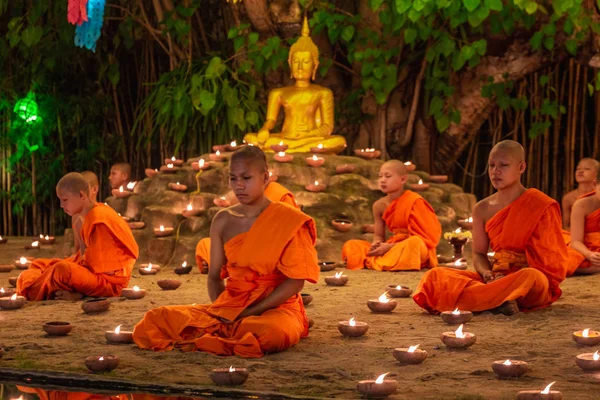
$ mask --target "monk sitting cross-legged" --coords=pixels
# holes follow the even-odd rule
[[[596,160],[592,158],[585,158],[580,160],[577,166],[575,176],[578,186],[576,189],[564,195],[562,199],[562,204],[563,226],[566,230],[565,235],[565,240],[570,241],[568,234],[568,230],[570,230],[571,216],[572,208],[576,200],[583,195],[593,191],[595,186],[596,175],[600,172],[600,163]]]
[[[538,190],[524,188],[520,182],[520,178],[526,167],[523,148],[519,143],[508,140],[497,144],[490,153],[488,163],[490,180],[497,192],[476,204],[473,214],[473,261],[476,272],[436,268],[424,274],[413,298],[418,305],[432,313],[458,309],[473,311],[493,310],[510,315],[522,310],[530,310],[545,307],[557,300],[561,294],[560,283],[565,279],[567,250],[561,235],[561,218],[559,204]],[[495,252],[494,261],[490,263],[487,254],[489,247]]]
[[[579,198],[573,205],[571,216],[571,237],[570,246],[568,249],[568,275],[579,274],[594,274],[600,272],[600,170],[595,177],[594,188],[595,190]]]
[[[283,186],[276,182],[269,182],[264,190],[264,194],[266,198],[273,202],[277,202],[286,203],[294,207],[299,209],[293,194]],[[195,255],[197,265],[201,273],[208,273],[208,267],[210,264],[210,238],[202,238],[197,245]],[[232,191],[226,196],[232,206],[239,203],[239,202]]]
[[[62,208],[69,216],[78,215],[83,219],[80,235],[81,246],[77,255],[64,259],[42,259],[34,260],[29,268],[20,275],[17,282],[17,292],[30,300],[59,299],[68,300],[76,300],[86,296],[118,296],[129,281],[132,269],[138,256],[138,247],[129,228],[122,218],[111,208],[103,204],[92,202],[89,196],[89,184],[80,173],[68,173],[57,183],[56,191]]]
[[[85,247],[80,234],[84,219],[79,215],[72,215],[71,223],[74,234],[74,247],[73,254],[76,255],[81,249]],[[84,171],[80,173],[89,184],[89,195],[91,202],[95,204],[97,201],[97,197],[99,189],[99,184],[97,175],[91,171]]]
[[[230,164],[230,185],[240,203],[220,211],[214,218],[211,225],[211,246],[210,265],[207,287],[212,304],[162,307],[147,312],[142,321],[136,325],[133,333],[134,341],[140,348],[156,350],[170,350],[175,347],[187,351],[203,351],[219,355],[237,355],[243,357],[260,357],[267,353],[282,351],[299,342],[300,338],[308,335],[308,323],[300,293],[306,279],[313,284],[318,280],[319,270],[315,248],[316,232],[314,221],[302,212],[286,204],[272,202],[263,194],[269,178],[265,155],[258,147],[244,146],[232,154]]]
[[[354,270],[365,268],[382,271],[418,270],[424,267],[437,267],[436,247],[441,235],[441,226],[434,211],[428,202],[415,192],[403,189],[408,176],[404,164],[396,160],[392,160],[383,164],[379,173],[379,187],[387,195],[373,203],[374,223],[375,227],[373,243],[361,240],[350,240],[343,245],[342,252],[342,259],[346,260],[346,268]],[[386,241],[385,237],[386,227],[395,235]]]

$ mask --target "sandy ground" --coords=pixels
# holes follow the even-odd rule
[[[156,276],[133,276],[130,286],[137,285],[148,290],[148,295],[142,300],[114,300],[109,311],[99,315],[87,315],[82,312],[80,302],[72,303],[49,301],[29,304],[17,311],[0,311],[0,339],[7,351],[0,363],[0,368],[41,369],[86,374],[83,359],[89,355],[115,354],[121,357],[121,366],[109,374],[134,381],[205,386],[211,384],[208,376],[211,368],[231,366],[249,367],[251,374],[244,389],[333,398],[360,398],[355,382],[386,372],[399,381],[400,390],[392,399],[414,398],[425,399],[479,398],[500,399],[514,398],[519,390],[544,388],[547,383],[557,381],[554,388],[561,391],[566,399],[598,399],[600,374],[583,373],[575,364],[575,355],[597,349],[578,347],[571,339],[571,332],[589,327],[600,331],[599,292],[600,276],[571,278],[562,284],[563,297],[551,307],[537,312],[509,317],[487,313],[476,315],[466,330],[477,334],[477,343],[466,351],[451,351],[441,344],[440,333],[456,329],[441,321],[439,317],[426,314],[409,299],[399,299],[397,308],[392,314],[372,314],[366,306],[367,299],[377,298],[388,284],[401,284],[416,288],[423,272],[387,273],[368,271],[348,271],[348,286],[336,288],[326,286],[322,278],[332,272],[323,273],[317,285],[306,284],[304,292],[314,295],[314,302],[307,306],[307,312],[316,322],[308,337],[287,351],[257,359],[225,358],[206,354],[175,351],[160,353],[139,350],[133,345],[106,345],[103,332],[123,323],[123,329],[131,330],[147,310],[157,306],[207,302],[206,277],[196,270],[182,278],[183,284],[176,292],[163,292],[155,283],[157,279],[177,276],[166,267]],[[528,361],[532,369],[521,379],[497,380],[491,369],[492,360],[518,359]],[[393,348],[418,344],[429,353],[429,358],[419,366],[401,366],[392,356]],[[343,338],[336,328],[337,322],[351,317],[370,323],[370,330],[363,338]],[[41,324],[53,320],[70,321],[75,327],[69,336],[58,338],[46,337]],[[28,240],[14,239],[0,247],[0,264],[7,263],[24,253],[21,246]],[[18,269],[8,273],[0,273],[0,286],[8,286],[8,277],[16,275]],[[38,254],[47,257],[54,251],[41,249]]]

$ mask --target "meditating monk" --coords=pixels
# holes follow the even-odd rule
[[[83,245],[83,242],[80,234],[84,219],[79,215],[73,215],[71,220],[71,224],[74,234],[74,248],[72,254],[75,255]],[[97,175],[91,171],[83,171],[81,174],[88,183],[89,185],[89,194],[90,199],[93,203],[97,203],[97,197],[99,189],[99,183]]]
[[[113,165],[110,170],[109,179],[110,184],[112,189],[118,189],[122,186],[126,186],[130,182],[131,178],[131,167],[129,163],[123,162],[118,162]]]
[[[186,351],[203,351],[219,355],[237,355],[243,357],[260,357],[265,354],[284,350],[298,343],[300,338],[308,335],[308,323],[300,293],[306,280],[314,284],[319,278],[319,270],[315,248],[316,232],[314,220],[288,204],[271,202],[263,193],[269,180],[266,159],[259,147],[245,146],[232,153],[230,164],[230,185],[240,203],[222,210],[214,217],[211,227],[211,261],[207,286],[212,304],[162,307],[147,312],[142,321],[135,326],[133,334],[135,343],[141,348],[162,351],[177,348]]]
[[[407,178],[406,166],[401,162],[394,159],[383,164],[379,173],[379,189],[387,195],[373,203],[374,227],[374,237],[372,243],[361,240],[350,240],[345,243],[342,249],[342,259],[346,261],[346,268],[354,270],[365,268],[381,271],[418,270],[424,267],[437,267],[436,247],[441,237],[441,225],[433,209],[428,202],[418,194],[404,188]],[[392,237],[386,241],[386,227],[393,233]]]
[[[267,184],[264,194],[270,201],[286,203],[294,207],[299,209],[299,207],[296,203],[294,196],[288,189],[276,182],[271,182]],[[197,265],[201,273],[205,274],[208,273],[208,268],[210,264],[210,238],[202,238],[197,245],[195,255]],[[239,203],[234,193],[230,192],[226,197],[231,206],[235,205]]]
[[[273,89],[269,94],[268,99],[266,121],[258,133],[248,133],[243,137],[246,142],[260,147],[267,152],[272,152],[271,146],[281,143],[288,146],[287,152],[308,152],[312,148],[316,148],[320,145],[327,151],[331,153],[338,153],[346,147],[345,137],[331,134],[334,127],[334,111],[335,105],[332,91],[325,87],[314,84],[310,81],[315,79],[319,63],[319,49],[311,38],[308,23],[305,17],[302,28],[301,37],[290,47],[288,62],[296,85]],[[285,116],[281,132],[276,134],[271,132],[277,123],[278,117],[282,108]]]
[[[571,212],[576,199],[594,190],[596,177],[600,170],[600,163],[596,160],[592,158],[583,158],[578,164],[576,169],[575,178],[578,185],[578,188],[564,195],[562,199],[562,206],[563,226],[566,231],[570,230]],[[567,236],[565,240],[569,240]]]
[[[83,222],[80,233],[82,241],[79,251],[76,255],[65,259],[35,259],[28,270],[22,272],[17,281],[17,292],[29,300],[59,299],[64,300],[77,300],[85,296],[118,296],[129,281],[131,272],[139,253],[138,247],[128,226],[120,216],[111,208],[101,203],[93,203],[89,196],[89,184],[80,173],[68,173],[57,183],[56,191],[62,208],[70,217],[77,214],[83,218]]]
[[[572,207],[571,220],[571,236],[570,245],[568,249],[568,257],[567,277],[576,274],[580,275],[594,274],[600,272],[600,169],[596,175],[594,182],[595,186],[593,191],[586,194],[577,199]]]
[[[436,268],[424,274],[413,298],[418,305],[432,313],[458,309],[473,311],[493,310],[510,316],[520,310],[526,311],[546,307],[558,299],[561,294],[560,283],[564,280],[566,272],[567,249],[561,235],[561,217],[559,204],[538,190],[524,188],[519,179],[525,170],[524,151],[520,144],[510,139],[497,144],[490,153],[488,161],[489,175],[492,185],[498,191],[475,205],[473,213],[473,261],[476,272]],[[492,264],[488,257],[489,246],[495,253]]]

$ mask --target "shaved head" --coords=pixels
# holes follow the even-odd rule
[[[131,167],[129,163],[125,162],[118,162],[113,165],[111,169],[114,168],[119,170],[123,173],[127,175],[127,177],[128,179],[131,175]]]
[[[596,175],[596,179],[600,178],[600,162],[593,158],[584,158],[579,161],[578,165],[584,165],[589,168],[590,168],[594,171],[594,175]]]
[[[515,141],[511,140],[505,140],[496,144],[492,149],[490,153],[490,157],[494,152],[501,152],[513,156],[518,162],[525,161],[525,152],[523,146],[519,143]]]
[[[400,176],[403,176],[407,174],[406,168],[404,164],[401,161],[397,160],[389,160],[383,164],[381,168],[387,167],[396,173]]]
[[[74,172],[66,174],[63,178],[62,177],[59,181],[56,187],[56,191],[62,193],[67,193],[78,194],[82,192],[87,196],[89,196],[90,186],[88,182],[81,173]]]
[[[258,168],[260,172],[265,172],[268,170],[268,166],[265,154],[258,146],[243,146],[236,150],[232,155],[230,161],[230,165],[240,161],[245,162],[250,162]]]
[[[99,183],[97,175],[94,172],[90,171],[85,171],[81,172],[81,174],[88,183],[90,187],[91,188],[100,186],[99,185]]]

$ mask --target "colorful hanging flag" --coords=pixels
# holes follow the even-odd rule
[[[75,25],[80,25],[84,22],[88,20],[87,13],[87,4],[88,0],[68,0],[68,22]]]
[[[84,47],[94,52],[96,49],[96,41],[100,38],[105,8],[105,0],[87,0],[87,21],[84,22],[76,27],[75,42],[75,46]]]

